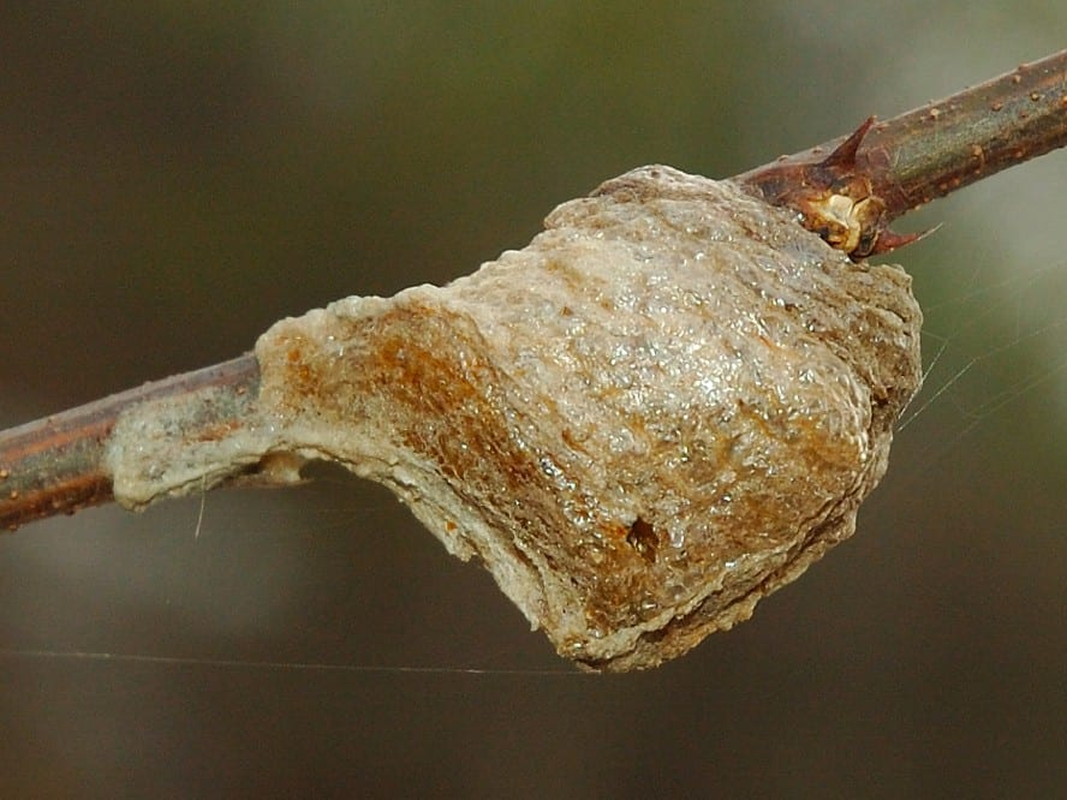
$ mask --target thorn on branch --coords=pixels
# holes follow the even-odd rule
[[[858,158],[860,148],[877,118],[870,116],[826,157],[820,161],[804,163],[784,162],[766,168],[766,172],[781,171],[768,182],[774,188],[769,196],[764,185],[764,198],[776,205],[784,205],[796,210],[803,225],[820,236],[836,249],[844,251],[855,261],[877,254],[885,253],[916,241],[929,233],[898,234],[890,229],[886,201],[876,193],[874,169],[871,158]]]

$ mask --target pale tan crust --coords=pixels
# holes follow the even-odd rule
[[[258,419],[228,445],[247,459],[278,452],[333,459],[391,487],[449,550],[464,559],[476,554],[534,626],[544,630],[561,654],[594,669],[648,668],[688,650],[709,633],[748,618],[757,600],[794,577],[854,529],[857,507],[885,472],[894,421],[920,385],[919,314],[907,276],[899,267],[855,264],[802,228],[790,214],[752,198],[737,187],[657,166],[638,169],[602,185],[593,196],[564,203],[546,219],[546,229],[521,251],[512,251],[444,288],[417,286],[388,299],[352,297],[274,326],[256,344],[262,373]],[[130,504],[159,492],[130,479]]]

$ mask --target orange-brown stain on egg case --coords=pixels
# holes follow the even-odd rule
[[[313,367],[312,362],[316,355],[314,351],[309,353],[309,344],[303,335],[294,335],[287,339],[286,363],[285,367],[287,374],[286,382],[287,394],[294,398],[314,396],[319,394],[319,371]]]
[[[460,315],[409,305],[374,318],[371,331],[352,331],[352,341],[368,338],[374,342],[372,350],[359,353],[366,363],[345,373],[362,376],[368,385],[346,389],[357,397],[377,397],[396,419],[405,421],[392,432],[403,447],[428,459],[457,495],[475,503],[500,526],[514,530],[529,548],[537,545],[530,539],[534,519],[554,518],[559,525],[558,509],[530,500],[523,506],[478,502],[471,487],[494,493],[499,497],[550,498],[536,455],[519,441],[502,408],[503,379],[482,355],[486,346],[476,340],[478,334]]]
[[[375,376],[373,391],[387,393],[390,407],[398,409],[396,417],[408,420],[401,433],[403,446],[428,458],[456,493],[476,505],[502,529],[511,530],[526,552],[533,551],[551,565],[582,536],[562,509],[566,498],[579,510],[583,504],[581,496],[570,496],[552,484],[539,462],[542,455],[518,438],[515,419],[504,414],[508,380],[479,355],[486,347],[460,316],[436,312],[419,312],[409,308],[374,320],[375,347],[364,372]],[[593,525],[601,531],[598,560],[580,564],[570,576],[573,583],[587,587],[586,595],[596,601],[583,610],[591,625],[607,630],[636,614],[633,569],[655,569],[661,540],[651,523],[601,520]],[[557,459],[573,446],[574,435],[564,430],[550,449]],[[468,487],[491,488],[492,498],[480,497]],[[635,431],[648,436],[640,418],[630,419]],[[508,503],[507,498],[524,497],[523,504]],[[571,540],[559,532],[571,529]],[[553,406],[550,397],[539,400]]]

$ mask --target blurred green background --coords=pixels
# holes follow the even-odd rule
[[[757,610],[754,620],[650,674],[580,677],[562,663],[477,567],[456,562],[384,491],[330,469],[301,490],[209,494],[198,539],[196,498],[164,505],[137,517],[110,507],[36,525],[0,540],[0,649],[172,656],[202,664],[0,655],[0,791],[4,796],[329,794],[495,796],[1056,796],[1067,786],[1067,592],[1067,260],[1062,246],[1067,157],[1061,152],[982,183],[907,220],[907,230],[945,223],[939,233],[899,254],[927,311],[927,387],[897,441],[889,475],[862,512],[857,536]],[[530,239],[551,207],[631,167],[655,161],[724,177],[850,130],[870,112],[887,117],[1063,47],[1067,6],[1047,3],[904,3],[861,8],[833,3],[257,3],[249,10],[213,3],[8,4],[0,13],[4,76],[0,84],[0,425],[13,425],[149,380],[242,353],[271,322],[349,294],[389,294],[416,282],[443,283]],[[349,671],[211,663],[222,661],[349,665]]]

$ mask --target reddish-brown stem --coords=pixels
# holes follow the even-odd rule
[[[797,209],[805,225],[857,258],[893,249],[918,237],[899,237],[888,230],[889,222],[913,209],[1008,167],[1036,157],[1067,144],[1067,49],[987,82],[880,123],[865,122],[856,132],[744,173],[736,178],[769,202]]]
[[[905,244],[916,237],[898,236],[887,229],[891,220],[919,206],[1005,168],[1067,144],[1067,50],[976,87],[881,123],[869,120],[852,134],[744,173],[735,179],[770,202],[794,208],[807,226],[823,235],[831,244],[859,258]],[[208,386],[222,392],[223,401],[204,411],[205,432],[238,421],[258,392],[259,370],[255,357],[247,354],[232,361],[143,386],[70,411],[0,433],[0,529],[11,528],[42,517],[73,511],[112,500],[112,486],[105,459],[107,440],[121,412],[153,398],[189,395]]]
[[[69,513],[113,500],[111,478],[105,466],[105,452],[108,438],[120,413],[133,405],[161,397],[178,397],[211,386],[233,396],[235,403],[217,403],[212,406],[229,414],[245,405],[236,399],[253,399],[258,388],[259,370],[255,357],[250,353],[227,362],[154,382],[39,420],[0,433],[0,529],[13,529],[29,521],[62,513]],[[218,415],[205,414],[203,421],[205,429],[218,426]]]

